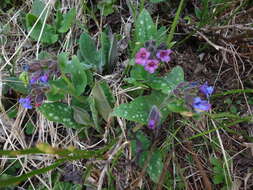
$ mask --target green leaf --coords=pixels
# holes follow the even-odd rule
[[[77,123],[88,126],[92,126],[94,125],[92,121],[91,120],[89,113],[85,110],[79,107],[75,106],[73,107],[74,113],[74,119]]]
[[[62,54],[58,55],[58,61],[61,71],[63,74],[70,73],[71,75],[71,80],[70,80],[64,75],[62,81],[61,79],[61,84],[64,84],[65,82],[65,86],[66,87],[62,86],[59,88],[63,89],[68,93],[75,95],[75,96],[79,96],[83,93],[85,88],[87,84],[87,78],[86,73],[82,65],[79,61],[77,57],[78,56],[74,56],[73,55],[71,63],[69,60],[68,62],[68,55],[65,53],[60,53]]]
[[[155,77],[153,78],[148,81],[147,84],[148,85],[154,89],[159,90],[166,94],[170,94],[176,87],[178,84],[184,81],[184,74],[183,69],[179,66],[175,67],[174,67],[170,73],[169,73],[164,77],[159,77],[161,78]]]
[[[113,3],[116,1],[114,0],[101,0],[100,2],[99,0],[97,7],[98,5],[98,8],[103,16],[107,16],[113,13],[114,12],[114,8]]]
[[[110,47],[110,41],[107,35],[103,32],[101,34],[101,49],[99,51],[99,62],[98,69],[101,74],[103,70],[103,68],[104,66],[108,64],[108,58]]]
[[[50,24],[45,24],[40,40],[40,42],[48,44],[52,44],[56,42],[58,39],[58,34],[56,34],[56,32],[53,26],[49,25]],[[42,25],[43,25],[40,19],[34,28],[30,35],[31,38],[36,41],[38,40],[42,29]],[[26,15],[26,26],[29,32],[31,30],[37,19],[38,18],[34,15],[29,13],[29,14]]]
[[[136,153],[140,153],[141,151],[145,151],[149,149],[151,142],[149,138],[140,130],[139,129],[136,133],[136,139],[135,139],[131,141],[132,153],[134,155],[136,155]],[[138,140],[141,143],[137,143]]]
[[[99,122],[98,111],[97,111],[95,103],[95,99],[91,96],[89,98],[89,102],[90,108],[92,115],[92,117],[94,124],[95,129],[99,132],[101,131],[101,126],[100,128]]]
[[[130,73],[131,77],[131,79],[133,79],[141,81],[145,81],[151,78],[150,76],[152,76],[146,71],[145,71],[143,66],[136,64],[135,64]]]
[[[147,124],[148,120],[149,113],[153,105],[156,105],[159,109],[159,107],[167,96],[164,94],[157,92],[153,92],[151,95],[138,97],[134,100],[129,103],[123,104],[116,108],[111,115],[114,116],[118,116],[126,119],[132,121],[138,122],[142,124]],[[160,110],[162,114],[162,120],[166,119],[167,115],[168,115],[169,111],[167,108],[163,108]]]
[[[80,128],[80,124],[76,123],[73,117],[73,109],[69,106],[67,104],[55,102],[56,103],[45,103],[41,105],[38,109],[48,120],[55,122],[61,123],[67,126],[67,127],[76,128]]]
[[[76,96],[80,96],[84,91],[87,84],[87,77],[85,72],[77,57],[73,55],[71,64],[68,65],[69,71],[72,75],[72,81],[73,85],[75,88],[75,94]]]
[[[100,81],[100,85],[109,103],[111,107],[114,107],[115,101],[115,97],[114,97],[108,84],[106,81],[102,81],[101,83]]]
[[[91,95],[94,99],[96,104],[96,107],[98,112],[103,118],[106,122],[108,119],[109,115],[112,111],[112,109],[102,88],[100,83],[96,83],[93,89],[92,90]]]
[[[68,63],[68,53],[63,52],[65,53],[60,53],[57,57],[58,64],[60,68],[61,72],[66,73],[69,71],[67,70],[66,66]]]
[[[41,51],[38,56],[38,60],[52,59],[53,59],[53,55],[49,53],[46,51]]]
[[[59,18],[57,22],[57,31],[60,33],[64,33],[68,31],[72,25],[74,20],[75,20],[76,15],[76,11],[75,8],[71,8],[73,9],[70,9],[67,13],[62,16],[60,14],[62,13],[58,13]]]
[[[166,42],[167,35],[167,31],[166,27],[162,26],[163,27],[159,28],[156,34],[156,38],[155,36],[156,40],[157,45],[158,44],[162,44],[160,43]]]
[[[32,5],[31,12],[31,13],[37,17],[39,17],[45,7],[45,5],[44,1],[40,0],[34,0]],[[46,9],[40,19],[42,22],[44,21],[46,14]]]
[[[29,92],[29,90],[28,89],[20,79],[16,77],[10,77],[5,79],[6,83],[6,85],[13,89],[14,90],[23,94],[28,94]]]
[[[108,55],[108,70],[111,71],[112,67],[112,66],[116,61],[118,57],[118,53],[117,42],[115,35],[111,34],[110,38],[109,36],[110,40],[109,38],[110,42],[110,45]]]
[[[60,100],[64,98],[66,93],[68,92],[68,88],[67,84],[63,78],[60,78],[56,80],[49,81],[50,86],[50,90],[47,94],[47,97],[49,101],[56,101]]]
[[[195,14],[198,19],[201,19],[202,12],[199,8],[195,7],[194,12],[195,10]]]
[[[184,101],[180,99],[176,99],[171,101],[167,104],[168,109],[172,112],[178,113],[187,111],[187,110],[184,106]]]
[[[18,109],[16,106],[11,107],[8,111],[7,114],[9,118],[13,118],[17,117]]]
[[[84,60],[80,60],[83,61],[91,65],[95,65],[97,67],[99,62],[98,59],[98,54],[95,43],[87,33],[83,33],[80,38],[79,40],[80,54],[83,59]]]
[[[26,134],[31,135],[32,135],[35,130],[35,126],[32,124],[34,123],[28,122],[25,127],[25,130]]]
[[[211,164],[212,162],[213,168],[213,180],[214,184],[221,184],[225,182],[225,175],[223,167],[221,161],[218,161],[220,160],[214,157],[211,157],[210,160]]]
[[[162,154],[159,150],[153,152],[149,164],[148,162],[147,172],[150,177],[151,178],[153,182],[158,183],[159,181],[160,176],[162,172],[163,168]],[[146,162],[148,155],[149,152],[148,151],[144,151],[140,158],[139,164],[142,168]]]
[[[135,24],[135,33],[136,41],[140,43],[143,43],[149,40],[154,39],[155,39],[156,31],[156,27],[149,13],[146,9],[143,9],[143,10],[139,15]]]

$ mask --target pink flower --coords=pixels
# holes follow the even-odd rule
[[[148,61],[147,59],[146,65],[144,67],[145,70],[152,74],[152,73],[156,72],[155,71],[158,67],[159,61],[155,59],[149,59]]]
[[[172,50],[168,49],[166,50],[159,50],[156,55],[156,57],[162,61],[167,63],[171,60],[170,55],[172,52]]]
[[[141,48],[137,53],[135,57],[135,60],[136,64],[141,64],[139,65],[145,66],[148,59],[150,55],[150,52],[147,51],[146,48]]]

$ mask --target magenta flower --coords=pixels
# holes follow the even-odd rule
[[[150,56],[150,52],[147,51],[146,48],[141,48],[137,53],[135,57],[135,60],[136,64],[141,64],[139,65],[145,66],[147,61]]]
[[[171,60],[170,55],[172,52],[172,50],[168,49],[166,50],[159,50],[156,55],[156,57],[162,61],[167,63]]]
[[[152,73],[156,72],[155,71],[158,67],[159,61],[155,59],[149,59],[148,61],[147,59],[146,65],[144,67],[145,70],[152,74]]]
[[[153,105],[149,114],[148,127],[148,128],[153,129],[154,129],[158,126],[160,122],[161,114],[158,108],[156,108],[158,107],[154,105],[154,107]]]

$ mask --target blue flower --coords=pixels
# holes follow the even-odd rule
[[[208,85],[207,81],[206,83],[200,86],[200,88],[199,88],[202,93],[205,94],[205,95],[208,99],[212,94],[214,90],[213,86],[208,86]]]
[[[22,68],[23,70],[27,72],[28,72],[29,68],[29,65],[25,64],[22,66]]]
[[[35,84],[37,82],[38,78],[34,77],[32,77],[29,82],[31,84]]]
[[[39,80],[41,81],[39,82],[46,83],[48,82],[48,76],[49,75],[45,74],[41,76],[40,76]]]
[[[193,103],[192,105],[194,109],[196,112],[200,112],[207,111],[211,109],[211,104],[209,104],[209,102],[205,100],[201,100],[201,99],[200,97],[196,97],[195,99],[194,97]]]
[[[29,97],[25,97],[27,98],[21,98],[20,97],[19,102],[24,108],[31,109],[32,109],[31,101]]]

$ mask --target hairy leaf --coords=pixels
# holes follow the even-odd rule
[[[38,109],[48,120],[64,124],[65,126],[73,128],[80,128],[80,126],[78,123],[77,124],[73,118],[73,109],[69,106],[68,105],[63,103],[56,102],[54,103],[45,103],[41,105]]]
[[[123,104],[122,104],[113,111],[112,116],[118,116],[126,119],[132,121],[138,122],[143,124],[147,124],[148,120],[149,113],[153,105],[156,105],[159,109],[159,107],[163,102],[167,96],[164,94],[157,92],[153,92],[151,95],[138,97],[134,100],[129,103]],[[164,107],[160,110],[162,114],[162,120],[166,118],[169,112],[169,110],[165,107]]]

